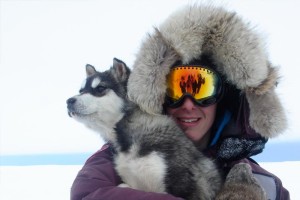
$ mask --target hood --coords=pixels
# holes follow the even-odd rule
[[[248,109],[247,122],[253,130],[264,138],[269,138],[274,137],[283,132],[286,127],[286,117],[283,108],[275,91],[275,88],[278,81],[278,70],[269,61],[265,45],[262,39],[249,24],[244,22],[235,12],[229,12],[220,7],[206,6],[194,5],[196,6],[189,6],[177,11],[170,16],[158,27],[148,34],[142,43],[137,55],[128,83],[128,95],[131,100],[139,105],[141,109],[149,113],[156,114],[162,114],[166,88],[166,76],[169,72],[172,65],[178,61],[187,64],[206,55],[210,57],[217,71],[224,77],[226,82],[238,89],[245,98],[247,109]]]

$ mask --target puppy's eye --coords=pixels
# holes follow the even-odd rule
[[[104,91],[108,88],[103,86],[99,85],[95,88],[95,92],[100,93],[104,92]]]

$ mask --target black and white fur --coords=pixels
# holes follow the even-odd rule
[[[102,72],[97,72],[93,66],[89,65],[86,66],[87,78],[84,82],[79,94],[67,100],[69,115],[73,118],[84,124],[88,127],[101,134],[104,140],[111,142],[116,150],[115,159],[115,164],[116,170],[122,179],[129,187],[140,190],[152,192],[165,193],[169,193],[186,199],[197,200],[205,200],[214,199],[222,184],[222,179],[220,173],[212,160],[204,156],[185,135],[182,131],[171,118],[165,115],[155,115],[149,114],[143,111],[136,105],[127,99],[127,81],[131,70],[120,60],[114,59],[113,65],[109,70]]]

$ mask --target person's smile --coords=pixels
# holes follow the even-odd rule
[[[199,117],[176,117],[176,122],[179,126],[183,128],[183,127],[188,126],[186,127],[195,126],[200,122],[201,118]]]

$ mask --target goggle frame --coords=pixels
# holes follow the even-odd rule
[[[206,107],[212,105],[216,103],[222,98],[224,89],[223,86],[223,80],[219,73],[217,72],[213,69],[209,67],[202,65],[178,65],[173,67],[167,76],[167,88],[165,100],[165,106],[167,106],[172,108],[176,108],[181,106],[184,101],[184,99],[188,97],[188,98],[192,99],[195,104],[202,107]],[[211,87],[214,87],[214,91],[212,95],[209,95],[199,99],[196,99],[192,93],[190,92],[182,92],[182,94],[179,98],[175,98],[167,94],[170,90],[174,91],[174,88],[169,87],[170,83],[169,77],[173,75],[172,74],[176,70],[185,70],[185,76],[184,78],[189,75],[194,74],[195,76],[195,72],[191,73],[190,71],[189,73],[190,68],[195,71],[195,69],[200,69],[199,73],[196,75],[201,74],[202,77],[203,73],[200,72],[204,72],[208,73],[203,77],[207,77],[207,74],[211,74],[213,76],[209,77],[213,80],[210,81],[212,86]],[[201,89],[202,88],[200,88],[197,94],[200,93]],[[178,90],[178,84],[176,89]],[[177,78],[178,80],[178,76],[177,74]]]

